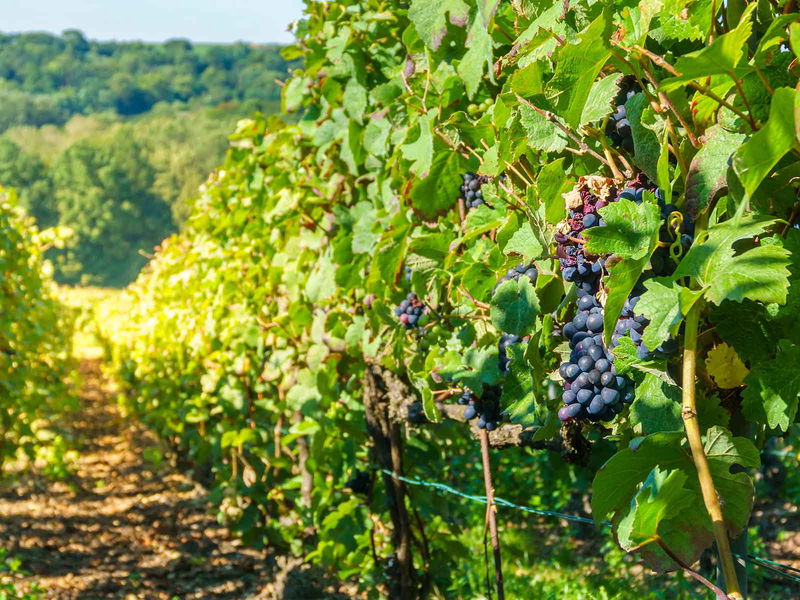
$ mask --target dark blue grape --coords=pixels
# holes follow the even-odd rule
[[[580,368],[575,364],[571,363],[565,370],[566,375],[565,379],[571,381],[580,375]]]
[[[560,420],[564,421],[575,418],[583,411],[583,406],[579,404],[572,404],[563,407],[559,410],[558,415]]]
[[[611,367],[611,362],[606,358],[602,357],[597,359],[595,363],[595,368],[602,374],[610,371]]]
[[[610,387],[606,387],[601,391],[601,395],[603,402],[607,405],[615,403],[619,398],[619,391]]]
[[[589,331],[594,334],[602,332],[603,328],[603,315],[599,313],[594,313],[589,316],[586,321],[586,326]]]

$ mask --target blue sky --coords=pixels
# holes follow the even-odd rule
[[[90,39],[162,41],[174,37],[186,38],[198,42],[232,42],[240,40],[259,43],[292,41],[292,37],[286,30],[288,24],[301,16],[303,0],[30,0],[0,0],[0,32],[43,31],[58,33],[69,28],[81,29]]]

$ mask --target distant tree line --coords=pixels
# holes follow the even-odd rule
[[[43,33],[0,34],[0,132],[16,125],[64,124],[72,115],[109,111],[125,116],[147,113],[158,103],[182,103],[194,106],[213,106],[227,102],[245,102],[260,109],[280,99],[280,88],[275,79],[284,79],[292,65],[280,56],[280,46],[239,43],[230,45],[196,44],[178,39],[162,43],[88,41],[79,30],[66,30],[61,36]]]
[[[73,118],[65,127],[16,127],[0,135],[0,184],[16,188],[22,204],[42,228],[57,225],[68,227],[73,231],[64,248],[50,250],[48,254],[56,269],[56,278],[60,283],[122,287],[134,279],[157,244],[179,228],[188,213],[191,199],[210,171],[221,163],[228,144],[226,137],[240,117],[241,104],[219,109],[208,108],[183,111],[152,112],[133,119],[101,115]]]

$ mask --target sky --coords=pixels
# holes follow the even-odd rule
[[[238,41],[261,43],[277,42],[286,43],[293,41],[292,35],[286,31],[287,25],[301,16],[303,0],[27,0],[0,0],[0,32],[44,31],[58,33],[70,28],[79,29],[90,39],[162,41],[172,38],[187,38],[194,42],[209,42],[228,43]]]

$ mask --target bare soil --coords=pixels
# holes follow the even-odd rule
[[[22,561],[22,568],[30,574],[21,580],[23,588],[37,583],[46,590],[45,598],[63,600],[137,599],[156,600],[284,600],[343,599],[355,597],[338,582],[300,560],[249,549],[229,537],[226,530],[212,515],[204,487],[166,462],[156,465],[145,459],[159,444],[147,430],[120,415],[101,373],[99,361],[85,360],[81,366],[84,384],[80,393],[82,407],[67,426],[80,449],[76,472],[70,481],[48,481],[30,475],[0,487],[0,545]]]

